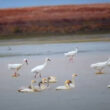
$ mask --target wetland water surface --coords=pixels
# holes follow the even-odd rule
[[[29,44],[23,45],[16,45],[4,46],[0,46],[0,110],[45,110],[68,110],[66,109],[73,110],[110,110],[110,89],[106,87],[110,82],[110,67],[106,67],[104,71],[106,73],[101,75],[96,75],[94,70],[90,68],[90,64],[98,62],[107,60],[110,55],[110,42],[91,42],[89,43],[74,43],[50,44],[28,45]],[[50,75],[53,75],[57,77],[58,82],[50,85],[50,88],[42,92],[36,93],[18,93],[17,90],[21,87],[30,85],[31,78],[32,80],[34,75],[30,72],[31,68],[35,67],[35,66],[43,63],[45,58],[46,57],[50,57],[53,61],[49,62],[47,66],[42,73],[42,77],[46,77]],[[11,75],[13,71],[8,70],[7,65],[10,63],[22,63],[23,58],[27,58],[29,62],[29,66],[25,66],[18,72],[22,75],[21,76],[17,78],[12,78]],[[78,74],[78,75],[75,80],[76,87],[74,89],[65,91],[57,91],[56,92],[55,87],[60,85],[64,85],[64,81],[67,79],[71,79],[71,75],[74,73]],[[79,48],[79,52],[73,63],[68,62],[67,58],[65,58],[63,53],[67,52],[73,49],[75,48],[73,47],[77,47]]]

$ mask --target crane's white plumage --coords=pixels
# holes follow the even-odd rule
[[[35,73],[35,77],[36,79],[36,75],[40,75],[41,77],[41,73],[40,73],[46,66],[48,61],[52,61],[48,58],[46,58],[44,63],[41,65],[39,65],[35,67],[30,71],[33,73]]]
[[[104,62],[94,63],[96,64],[91,64],[90,67],[95,69],[98,70],[97,74],[102,74],[103,73],[102,70],[109,64],[110,60],[109,58],[108,60]]]
[[[75,50],[67,52],[68,53],[64,53],[65,56],[70,58],[68,59],[71,61],[73,61],[73,57],[77,55],[78,51],[78,49],[76,47]]]
[[[24,59],[22,64],[8,64],[8,69],[10,69],[16,72],[11,76],[16,77],[20,75],[17,73],[21,68],[24,64],[24,61],[27,65],[28,63],[27,59]]]

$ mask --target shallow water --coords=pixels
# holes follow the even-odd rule
[[[90,43],[73,43],[53,44],[25,45],[16,45],[4,46],[0,46],[0,75],[1,73],[0,82],[0,110],[31,110],[29,109],[36,110],[44,110],[42,109],[51,110],[68,110],[66,109],[73,110],[110,110],[110,89],[106,87],[110,82],[110,67],[106,67],[104,71],[106,73],[101,75],[96,75],[94,70],[90,68],[90,64],[98,62],[107,60],[108,57],[110,57],[110,43],[108,42],[92,42]],[[30,83],[31,79],[33,79],[33,74],[29,71],[35,66],[41,64],[44,62],[45,57],[49,57],[53,60],[49,62],[47,66],[42,73],[42,77],[46,77],[50,75],[53,75],[57,77],[58,81],[57,83],[53,84],[50,85],[50,88],[42,92],[36,93],[26,93],[22,94],[17,92],[18,89],[24,86],[28,86]],[[29,62],[29,66],[25,66],[18,72],[22,75],[18,78],[13,78],[11,77],[12,71],[8,70],[7,68],[7,64],[10,63],[22,63],[23,58],[27,58]],[[77,73],[78,75],[75,80],[76,86],[74,89],[65,91],[57,91],[56,92],[55,87],[63,84],[66,79],[71,79],[72,72],[73,73]],[[67,58],[64,57],[63,53],[71,50],[75,47],[79,47],[79,52],[73,63],[68,62]]]
[[[110,51],[110,43],[108,42],[93,42],[89,43],[72,43],[64,44],[66,43],[58,44],[40,44],[34,45],[30,44],[26,45],[16,45],[4,46],[0,46],[0,57],[7,57],[22,56],[40,56],[44,55],[42,56],[49,55],[60,55],[64,53],[69,51],[74,50],[75,47],[79,48],[79,53],[83,53],[98,52],[106,52]]]

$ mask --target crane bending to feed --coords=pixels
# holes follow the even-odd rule
[[[96,72],[96,74],[103,74],[103,72],[102,72],[104,68],[108,65],[109,65],[110,61],[110,57],[107,61],[103,62],[95,63],[96,64],[91,64],[90,67],[95,69],[99,72]]]
[[[69,61],[73,61],[74,56],[76,56],[78,52],[78,48],[75,48],[75,50],[67,52],[68,53],[64,53],[65,56],[68,57],[69,57]]]
[[[17,77],[21,75],[17,73],[25,63],[28,65],[28,63],[27,59],[24,59],[22,64],[8,64],[8,68],[15,71],[13,75],[12,73],[12,77]]]
[[[64,82],[64,86],[60,86],[56,87],[56,90],[65,90],[73,88],[75,88],[75,78],[77,75],[78,74],[73,74],[72,77],[72,82],[71,80],[67,80]]]
[[[35,74],[35,77],[34,75],[35,79],[38,74],[41,78],[41,72],[46,66],[48,61],[52,61],[48,58],[45,58],[45,60],[44,64],[40,65],[37,66],[32,69],[31,72]]]

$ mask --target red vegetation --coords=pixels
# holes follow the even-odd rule
[[[76,5],[58,6],[53,6],[35,7],[25,8],[7,9],[0,9],[0,34],[23,33],[31,32],[42,33],[72,33],[80,31],[83,32],[88,32],[106,30],[110,31],[110,4],[93,4],[91,5]]]

